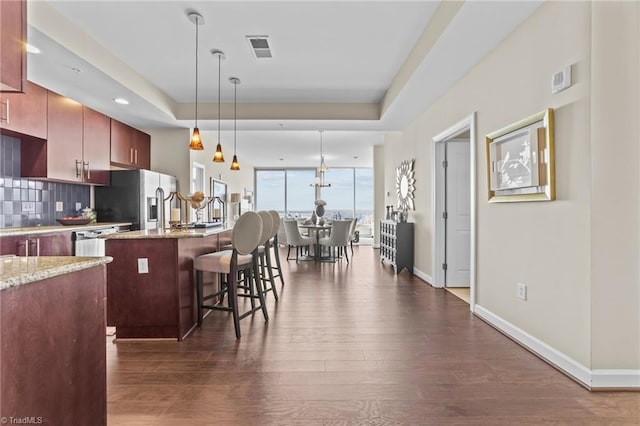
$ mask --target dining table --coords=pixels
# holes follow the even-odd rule
[[[320,237],[328,233],[332,228],[331,224],[300,224],[297,226],[301,229],[305,229],[308,230],[310,235],[315,240],[314,247],[314,251],[313,255],[306,258],[301,258],[304,260],[323,260],[321,253],[321,249],[319,243]]]

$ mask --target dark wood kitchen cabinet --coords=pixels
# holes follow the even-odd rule
[[[23,143],[21,147],[22,177],[40,178],[66,182],[105,185],[109,185],[110,153],[110,118],[66,97],[47,90],[47,118],[46,122],[47,134],[46,141]]]
[[[25,92],[27,83],[27,62],[26,58],[27,20],[26,0],[2,0],[0,3],[0,92]]]
[[[83,160],[82,169],[84,182],[99,185],[109,185],[110,155],[110,118],[85,106],[83,108]]]
[[[27,136],[38,138],[43,140],[47,138],[47,89],[30,82],[27,82],[25,93],[0,93],[0,128],[4,134],[20,138]]]
[[[150,136],[119,121],[111,119],[111,163],[118,166],[130,168],[150,169]]]
[[[54,232],[56,233],[45,234],[14,236],[0,237],[0,255],[13,254],[19,256],[69,256],[73,255],[73,245],[71,232]]]
[[[83,148],[82,144],[83,128],[83,106],[79,103],[56,93],[49,91],[48,96],[48,118],[47,161],[47,172],[46,177],[53,179],[67,181],[82,181],[82,156]]]

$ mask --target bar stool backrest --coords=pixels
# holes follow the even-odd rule
[[[270,210],[267,212],[269,212],[272,218],[273,227],[272,228],[272,232],[270,238],[271,238],[275,237],[278,233],[280,226],[280,217],[278,212],[274,210]]]
[[[242,214],[235,224],[232,231],[232,244],[239,254],[244,255],[252,253],[258,245],[263,231],[263,226],[261,218],[258,214],[252,211],[249,211]]]
[[[258,214],[262,220],[263,227],[262,230],[258,245],[261,246],[265,244],[271,237],[272,232],[273,222],[271,214],[267,211],[259,211]]]

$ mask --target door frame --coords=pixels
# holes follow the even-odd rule
[[[477,203],[476,164],[477,148],[476,113],[474,112],[457,123],[443,131],[432,139],[431,167],[432,171],[432,228],[434,232],[432,243],[433,287],[444,288],[444,273],[439,266],[439,259],[445,259],[444,247],[439,247],[438,243],[442,238],[445,232],[443,221],[436,217],[439,205],[437,197],[436,176],[438,168],[436,150],[439,143],[454,139],[462,133],[468,130],[470,134],[469,141],[470,197],[470,301],[470,309],[473,313],[475,309],[476,283],[476,247],[477,231],[476,227],[477,213]]]

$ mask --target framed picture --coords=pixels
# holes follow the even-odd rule
[[[488,198],[489,202],[547,201],[555,199],[554,137],[553,109],[548,109],[489,134],[486,138]]]

